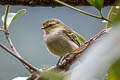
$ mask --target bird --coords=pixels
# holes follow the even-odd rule
[[[43,38],[48,49],[48,51],[57,56],[61,57],[68,53],[69,53],[76,49],[80,47],[81,44],[85,43],[85,39],[80,35],[69,27],[64,24],[61,20],[54,18],[53,19],[49,19],[43,22],[43,27],[40,29],[43,29],[44,33]]]

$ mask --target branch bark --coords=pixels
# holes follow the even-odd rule
[[[50,6],[55,7],[64,6],[60,4],[55,2],[52,0],[0,0],[0,5],[4,5],[8,4],[13,5],[18,5],[31,6],[42,6],[46,7]],[[89,6],[90,4],[86,1],[88,0],[60,0],[70,5],[77,6]],[[104,6],[113,5],[116,1],[117,0],[104,0]]]

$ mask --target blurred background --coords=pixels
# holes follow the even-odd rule
[[[22,16],[12,23],[10,27],[10,31],[11,38],[16,48],[20,53],[21,56],[26,60],[36,67],[39,68],[48,67],[52,66],[56,64],[59,58],[49,53],[43,40],[43,31],[39,28],[42,27],[42,23],[46,20],[52,18],[57,18],[62,20],[65,24],[69,26],[84,37],[85,37],[86,40],[88,40],[96,34],[105,27],[105,23],[102,22],[102,20],[99,20],[85,15],[75,11],[69,8],[65,7],[58,7],[54,8],[48,7],[30,7],[16,6],[12,6],[10,10],[10,12],[16,12],[21,9],[27,9],[27,12]],[[16,77],[21,76],[29,76],[29,73],[19,61],[15,58],[9,54],[1,48],[0,49],[0,80],[10,80]],[[79,8],[94,14],[99,15],[99,14],[95,8],[88,6],[90,7],[77,7]],[[4,43],[4,44],[8,45],[8,44],[3,33],[1,31],[0,33],[0,42]],[[103,13],[106,18],[110,8],[111,7],[107,7],[103,8]],[[0,6],[0,18],[1,18],[4,13],[5,9],[5,7],[4,6]],[[0,27],[2,27],[2,21],[0,20]]]

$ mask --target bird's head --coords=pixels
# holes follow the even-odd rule
[[[43,23],[43,27],[40,29],[42,29],[47,33],[54,31],[56,28],[60,28],[64,25],[62,21],[58,19],[50,19],[48,20]]]

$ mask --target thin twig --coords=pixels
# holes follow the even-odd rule
[[[5,32],[5,35],[8,42],[10,46],[14,52],[17,56],[21,57],[20,54],[19,54],[14,46],[10,37],[10,34],[7,32],[9,31]]]
[[[105,20],[111,22],[111,21],[103,17],[92,14],[82,10],[72,6],[63,2],[59,0],[53,0],[56,2],[68,7],[74,10],[84,14],[98,19]]]
[[[7,23],[8,13],[10,6],[8,4],[6,7],[4,21],[4,28],[3,26],[4,31],[3,31],[10,46],[12,50],[12,52],[11,52],[13,56],[14,56],[21,61],[27,70],[29,70],[30,73],[32,73],[36,71],[37,69],[32,66],[22,58],[14,46],[10,37],[10,34],[9,34],[7,26],[9,26],[5,23]],[[8,51],[10,52],[7,47],[4,46],[4,45],[0,45],[4,47],[1,47]],[[6,48],[7,49],[5,49],[5,48]],[[27,64],[26,65],[26,63],[27,63]]]
[[[102,9],[101,11],[99,11],[101,18],[104,18],[102,19],[112,23],[112,21],[111,20],[104,17],[102,13]]]
[[[19,54],[14,46],[10,37],[10,34],[8,33],[8,29],[5,33],[6,38],[12,50],[14,55],[12,56],[14,56],[18,59],[20,60],[21,59],[23,60],[21,61],[27,70],[29,70],[30,73],[32,73],[36,71],[37,69],[32,66],[21,57],[21,55]],[[35,71],[35,69],[36,69],[36,70]],[[25,63],[25,62],[26,62],[26,63]],[[26,64],[27,63],[27,65]]]
[[[0,47],[4,49],[6,51],[15,57],[20,61],[22,62],[20,63],[23,63],[26,67],[27,65],[27,68],[31,73],[39,71],[38,69],[34,67],[29,63],[23,59],[23,58],[16,55],[15,52],[14,52],[5,46],[4,44],[0,43]]]
[[[6,5],[6,7],[4,19],[4,28],[6,31],[7,28],[7,24],[6,26],[7,20],[8,13],[10,6],[11,5]]]
[[[6,38],[10,46],[17,56],[18,55],[20,58],[21,56],[20,55],[15,48],[11,40],[8,30],[7,25],[8,27],[7,22],[8,14],[10,7],[10,5],[6,5],[6,7],[4,19],[4,26],[3,27]]]

